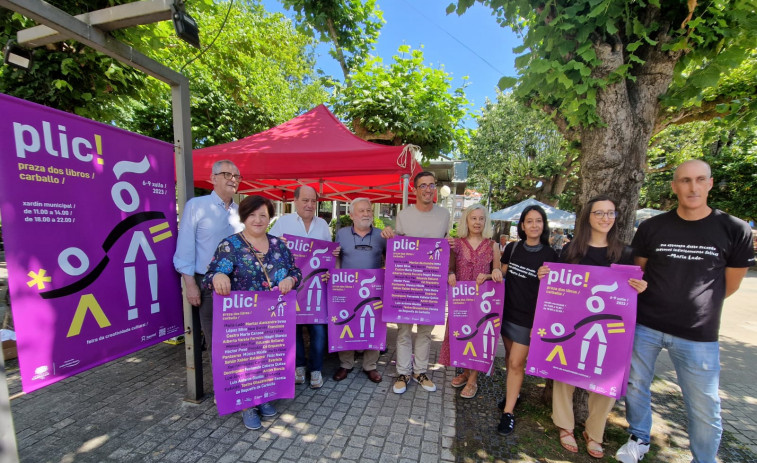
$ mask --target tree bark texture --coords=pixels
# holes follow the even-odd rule
[[[621,239],[629,244],[633,235],[633,225],[641,187],[644,179],[647,149],[652,136],[659,108],[659,97],[665,93],[672,81],[674,68],[680,54],[662,51],[661,46],[668,41],[662,36],[656,47],[648,47],[644,64],[632,70],[637,82],[627,79],[606,86],[597,93],[597,111],[604,122],[604,126],[585,128],[580,131],[581,146],[580,150],[581,184],[579,199],[579,208],[596,195],[607,194],[617,202],[619,215],[617,222]],[[595,77],[604,78],[624,63],[623,45],[617,44],[599,43],[593,48],[604,64],[594,70]]]

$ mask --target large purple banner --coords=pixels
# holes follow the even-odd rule
[[[229,296],[214,295],[212,369],[217,408],[221,416],[274,400],[294,397],[295,343],[295,313],[296,299],[293,291],[284,295],[277,291],[232,291]]]
[[[176,244],[176,212],[172,145],[8,96],[0,94],[0,204],[14,320],[16,328],[23,390],[28,392],[184,332],[179,278],[171,263]]]
[[[504,301],[504,284],[487,281],[478,286],[475,281],[460,281],[453,287],[449,287],[449,328],[450,358],[452,366],[473,369],[484,372],[490,372],[496,352],[497,341],[499,337]]]
[[[388,241],[384,295],[385,309],[383,316],[384,322],[436,325],[444,323],[447,282],[450,248],[446,239],[397,237]]]
[[[297,324],[326,324],[328,319],[327,305],[328,299],[328,282],[322,278],[326,273],[334,270],[336,259],[332,252],[338,247],[337,243],[285,234],[283,236],[287,241],[287,245],[295,259],[295,265],[301,270],[303,277],[302,283],[298,286],[297,295],[297,314],[296,318]]]
[[[620,266],[614,268],[550,263],[550,273],[541,281],[526,370],[528,374],[557,380],[610,397],[620,397],[624,391],[635,329],[637,292],[628,284],[628,278],[641,278],[642,274],[640,267]]]
[[[329,352],[352,350],[382,350],[386,348],[387,328],[381,317],[383,306],[382,299],[383,293],[384,269],[342,269],[333,271],[329,291],[330,301],[328,307],[329,317],[328,330]]]

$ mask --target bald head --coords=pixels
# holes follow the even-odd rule
[[[711,178],[711,169],[708,163],[704,161],[697,159],[693,159],[684,162],[679,165],[674,172],[674,181],[680,177],[681,172],[689,170],[693,168],[702,172],[701,169],[703,169],[706,174],[707,178]]]

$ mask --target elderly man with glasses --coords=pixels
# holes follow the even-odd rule
[[[357,198],[352,201],[350,208],[350,216],[353,222],[352,227],[344,227],[338,230],[335,241],[339,244],[338,252],[337,267],[347,269],[375,269],[384,267],[386,251],[386,241],[381,235],[381,231],[373,227],[373,210],[370,200],[366,198]],[[381,382],[382,376],[377,370],[377,364],[380,352],[376,350],[365,350],[363,354],[363,371],[370,380],[375,383]],[[334,381],[341,381],[345,379],[354,366],[355,351],[339,351],[340,367],[333,376]]]
[[[210,195],[192,198],[185,205],[178,232],[177,247],[173,260],[175,269],[181,274],[184,282],[186,298],[191,305],[199,309],[200,324],[204,334],[209,355],[212,348],[212,290],[201,290],[201,282],[219,243],[225,238],[242,230],[243,226],[239,220],[238,207],[233,201],[233,196],[237,191],[241,177],[239,169],[229,160],[221,160],[213,164],[210,180],[213,185],[213,190]]]

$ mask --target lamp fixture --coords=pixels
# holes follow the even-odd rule
[[[173,6],[173,12],[172,17],[174,25],[175,31],[178,37],[196,48],[201,49],[199,34],[199,29],[197,23],[184,9],[184,1],[176,1]]]
[[[28,70],[32,64],[32,51],[21,46],[11,39],[6,44],[3,50],[4,63],[23,70]]]

